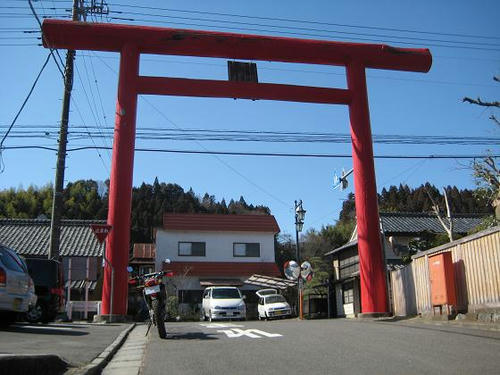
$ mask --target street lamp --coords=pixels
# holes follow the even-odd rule
[[[304,220],[306,211],[302,208],[302,200],[298,200],[300,201],[295,201],[295,217],[296,239],[296,256],[297,262],[300,268],[300,258],[299,237],[299,232],[301,232],[303,228]],[[302,297],[302,280],[299,274],[297,282],[298,289],[297,305],[297,309],[300,309],[300,313],[298,310],[298,314],[301,320],[302,318],[302,303],[301,305]]]

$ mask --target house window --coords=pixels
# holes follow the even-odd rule
[[[205,256],[206,250],[206,246],[205,242],[179,242],[178,245],[178,255],[181,256]]]
[[[260,243],[234,243],[233,246],[233,256],[236,257],[260,257]]]
[[[349,277],[359,272],[359,257],[357,254],[354,256],[350,256],[343,259],[339,259],[339,275],[340,279]]]
[[[343,303],[344,304],[349,304],[354,303],[354,291],[353,286],[354,288],[353,282],[347,282],[342,285]]]

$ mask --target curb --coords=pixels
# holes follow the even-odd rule
[[[100,374],[102,370],[108,363],[122,345],[128,336],[128,335],[135,327],[137,323],[132,323],[129,327],[122,332],[120,334],[115,340],[112,344],[111,344],[98,356],[89,364],[83,367],[77,369],[73,369],[69,370],[68,374],[77,375],[96,375]]]
[[[42,375],[63,374],[71,365],[57,355],[53,354],[32,354],[34,355],[26,354],[24,355],[0,354],[0,367],[3,373],[14,375],[21,374],[33,374]]]

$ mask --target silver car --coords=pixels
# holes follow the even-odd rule
[[[24,313],[28,311],[29,305],[33,298],[32,291],[32,281],[22,260],[14,251],[4,246],[0,245],[0,325],[4,326],[14,322],[18,313]]]

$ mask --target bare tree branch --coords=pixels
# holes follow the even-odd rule
[[[432,203],[432,208],[437,218],[444,229],[448,235],[451,243],[453,239],[452,229],[448,227],[441,216],[438,205],[434,200],[426,187],[424,186],[426,192]],[[449,207],[447,203],[447,208],[449,212]],[[446,191],[443,189],[445,193],[445,198],[446,196]],[[451,223],[451,217],[450,219],[450,225]]]
[[[464,97],[463,100],[463,102],[467,102],[471,104],[475,104],[480,106],[491,107],[495,107],[500,108],[500,102],[496,101],[492,102],[483,102],[479,97],[476,99],[472,99],[468,97]]]
[[[499,127],[500,125],[500,121],[494,116],[496,115],[492,115],[488,118],[494,121]]]

